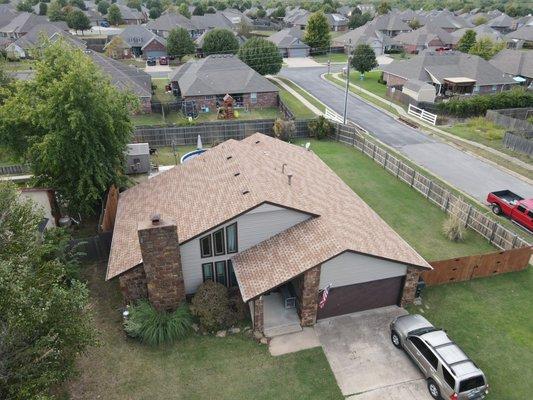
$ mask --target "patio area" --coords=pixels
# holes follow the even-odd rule
[[[278,292],[271,292],[271,293],[263,297],[264,317],[264,334],[268,337],[273,337],[286,334],[298,332],[302,330],[299,317],[296,308],[286,308],[284,302],[283,296]]]

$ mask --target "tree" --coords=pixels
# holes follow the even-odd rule
[[[5,62],[1,57],[0,60],[0,106],[2,105],[7,98],[11,95],[12,83],[12,79],[9,77],[5,71]]]
[[[139,11],[141,11],[142,8],[141,7],[142,5],[140,0],[128,0],[127,4],[127,8],[128,7],[132,9],[136,9]]]
[[[99,205],[103,194],[112,184],[120,184],[123,180],[124,151],[131,138],[133,127],[129,114],[138,107],[138,101],[132,94],[117,90],[99,68],[81,50],[72,48],[61,39],[53,43],[44,43],[41,58],[36,64],[34,80],[17,82],[14,92],[0,108],[0,143],[10,148],[19,156],[23,156],[29,161],[36,184],[55,188],[67,209],[72,213],[91,215]]]
[[[272,18],[277,19],[281,19],[285,17],[286,13],[285,7],[284,6],[280,4],[276,9],[271,15]]]
[[[39,15],[43,15],[43,16],[47,14],[48,6],[48,4],[43,2],[40,2],[39,5]]]
[[[43,217],[41,213],[35,211],[33,202],[20,198],[17,188],[12,184],[0,183],[0,236],[2,242],[0,252],[0,399],[49,399],[49,390],[72,376],[75,371],[75,362],[78,355],[95,342],[96,333],[92,325],[89,312],[88,289],[76,277],[80,265],[68,247],[69,235],[60,227],[46,231],[42,240],[38,233],[38,227]]]
[[[359,44],[355,49],[352,56],[351,61],[351,65],[355,70],[359,71],[362,76],[367,72],[378,66],[374,50],[367,44]]]
[[[262,38],[256,37],[248,40],[239,50],[238,57],[245,63],[260,74],[265,75],[269,74],[273,75],[278,73],[282,66],[283,60],[278,48],[275,44]]]
[[[178,9],[180,14],[185,17],[187,18],[191,18],[191,14],[187,5],[188,4],[183,3],[181,4],[180,4]]]
[[[48,16],[51,22],[52,21],[59,21],[64,19],[64,15],[62,11],[62,7],[63,7],[58,0],[53,0],[48,8]]]
[[[207,14],[216,14],[216,9],[213,7],[211,6],[207,8],[205,12]]]
[[[391,11],[391,7],[389,3],[386,1],[382,1],[378,6],[376,10],[379,15],[383,15],[386,14]]]
[[[31,13],[33,10],[32,5],[30,2],[26,1],[20,1],[16,6],[16,10],[22,12],[27,12]]]
[[[161,10],[160,9],[156,7],[153,7],[149,9],[149,18],[151,19],[155,19],[159,18],[161,14]]]
[[[411,20],[408,24],[410,28],[414,30],[419,29],[422,25],[418,20],[418,19],[414,18],[416,19]]]
[[[106,46],[105,48],[105,52],[106,56],[107,56],[114,59],[122,58],[123,52],[126,47],[126,43],[124,39],[120,36],[116,34]]]
[[[106,15],[110,6],[110,5],[107,1],[103,0],[98,3],[97,9],[102,15]]]
[[[462,52],[467,53],[468,53],[476,41],[476,33],[474,30],[468,29],[463,35],[460,39],[458,43],[457,49]]]
[[[265,18],[266,16],[266,11],[263,9],[258,9],[255,16],[257,17],[255,18]]]
[[[494,55],[500,51],[505,47],[505,43],[501,42],[502,43],[497,43],[488,37],[484,37],[477,40],[474,45],[470,48],[469,53],[480,57],[486,60],[491,59]]]
[[[110,24],[118,26],[122,21],[122,17],[121,12],[117,5],[116,4],[112,4],[109,8],[108,10],[108,14],[107,18]]]
[[[355,29],[366,24],[366,23],[372,19],[371,15],[367,13],[363,14],[359,13],[353,13],[349,20],[348,27],[351,29]]]
[[[478,26],[484,24],[488,22],[487,18],[483,16],[478,16],[473,20],[473,24],[476,26]]]
[[[330,45],[330,30],[328,22],[326,16],[321,12],[316,12],[311,15],[308,20],[307,26],[304,34],[303,41],[313,49],[321,51],[327,51]]]
[[[68,14],[67,19],[67,23],[69,27],[77,32],[79,30],[83,31],[91,28],[91,24],[89,18],[80,10],[74,10]]]
[[[214,54],[236,54],[239,48],[239,44],[237,39],[232,31],[225,29],[217,28],[210,31],[206,34],[204,39],[202,48],[203,52],[207,55]]]
[[[226,2],[222,1],[216,1],[215,4],[215,8],[220,11],[226,10],[227,6]]]
[[[86,10],[86,8],[85,4],[83,0],[69,0],[69,5],[76,7],[82,10]]]
[[[181,60],[185,55],[194,54],[196,49],[193,41],[186,29],[182,28],[175,28],[171,30],[167,39],[167,51],[169,55],[172,55],[177,57]]]
[[[193,15],[199,16],[203,16],[204,15],[206,10],[205,9],[204,5],[201,3],[194,8]]]
[[[245,38],[250,38],[252,35],[251,27],[246,22],[242,21],[238,23],[237,28],[237,34]]]

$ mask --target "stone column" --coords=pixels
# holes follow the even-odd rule
[[[409,304],[412,304],[415,298],[416,289],[419,278],[421,271],[416,268],[408,267],[402,294],[400,305],[403,307]]]
[[[254,300],[254,304],[253,309],[254,313],[253,320],[253,325],[254,331],[257,331],[263,333],[264,325],[264,319],[263,302],[263,298],[261,295],[260,297]]]
[[[143,266],[146,277],[148,298],[151,304],[158,310],[173,311],[185,300],[185,292],[183,276],[181,265],[178,235],[177,234],[177,228],[175,224],[161,220],[158,215],[154,215],[151,220],[139,225],[138,234],[141,250],[143,262]]]
[[[134,302],[140,299],[144,299],[148,297],[147,290],[146,280],[146,276],[144,270],[143,265],[141,264],[127,271],[119,276],[119,282],[124,301],[125,304],[129,304]]]
[[[320,276],[321,267],[317,266],[305,272],[303,276],[301,300],[301,310],[300,314],[301,320],[301,325],[305,327],[314,325],[316,321]]]

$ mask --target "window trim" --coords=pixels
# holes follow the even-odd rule
[[[213,235],[212,243],[213,241],[213,252],[214,256],[219,256],[224,255],[226,254],[226,250],[225,235],[224,228],[222,228],[218,230],[214,232],[213,231],[212,237]],[[215,235],[219,233],[223,234],[222,235],[222,250],[221,252],[217,252],[216,245],[216,239]]]
[[[209,262],[205,263],[202,263],[201,267],[202,269],[203,282],[207,282],[206,277],[204,267],[205,266],[209,265],[211,271],[212,279],[208,279],[210,280],[214,282],[215,282],[215,277],[214,273],[213,262]]]
[[[228,287],[228,283],[227,264],[226,260],[221,260],[214,262],[214,271],[215,275],[214,276],[215,280],[213,280],[217,283],[223,284],[226,287]],[[224,283],[219,282],[218,279],[218,273],[217,264],[223,264],[224,278]]]
[[[238,252],[238,229],[237,222],[235,222],[231,224],[226,226],[225,228],[226,232],[226,253],[229,254],[233,254]],[[235,226],[235,251],[230,251],[229,248],[228,238],[229,236],[227,232],[228,228],[234,226]]]
[[[200,252],[201,258],[208,258],[213,256],[213,245],[212,241],[211,234],[209,234],[199,239],[200,247]],[[209,242],[209,254],[205,254],[204,256],[202,243],[206,238]]]

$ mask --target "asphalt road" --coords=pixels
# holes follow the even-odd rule
[[[366,103],[350,93],[348,99],[347,118],[361,126],[378,139],[396,149],[414,162],[430,171],[436,176],[450,183],[483,203],[488,193],[497,190],[508,189],[528,198],[533,198],[533,186],[522,180],[478,158],[401,123],[382,111]],[[283,68],[279,75],[290,79],[304,88],[333,110],[342,115],[344,108],[344,91],[320,78],[321,74],[327,72],[325,67],[318,68]]]

